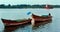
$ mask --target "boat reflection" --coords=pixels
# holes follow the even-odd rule
[[[12,26],[5,26],[4,32],[12,32],[20,28],[24,28],[26,26],[31,24],[24,24],[24,25]]]
[[[51,24],[52,22],[53,21],[42,22],[42,21],[34,24],[36,25],[32,27],[33,30],[37,29],[41,27],[43,27],[47,24]]]
[[[8,26],[10,27],[5,27],[4,32],[11,32],[18,28],[20,26],[10,26],[12,27]]]

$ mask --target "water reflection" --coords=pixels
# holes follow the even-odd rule
[[[13,26],[5,26],[4,32],[10,32],[14,31],[18,29],[25,28],[23,27],[27,26],[31,24],[23,24],[25,25]]]
[[[52,23],[52,21],[46,21],[48,22],[44,21],[46,22],[39,22],[35,24],[36,25],[32,27],[32,30],[35,30],[39,28],[44,28],[45,25]]]
[[[8,26],[10,27],[5,27],[4,32],[11,32],[18,28],[20,26]]]
[[[47,22],[45,21],[45,22],[39,22],[35,24],[35,26],[34,27],[30,26],[31,25],[31,23],[30,24],[20,25],[20,26],[8,26],[8,27],[5,27],[5,29],[4,32],[17,32],[17,31],[21,31],[22,32],[23,30],[27,30],[32,32],[33,30],[37,30],[39,27],[41,29],[44,28],[45,25],[52,23],[52,21],[47,21]],[[29,28],[29,29],[26,29]],[[26,27],[28,27],[26,28]],[[29,27],[28,26],[29,26]],[[32,28],[31,28],[32,27]],[[21,29],[21,30],[20,30]]]

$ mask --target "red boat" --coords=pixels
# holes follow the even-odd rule
[[[43,24],[45,24],[52,21],[52,17],[50,13],[48,14],[50,15],[47,15],[39,16],[32,14],[32,21],[31,22],[33,27],[36,26]]]
[[[20,21],[22,20],[19,21],[13,20],[2,19],[3,22],[5,26],[14,26],[23,25],[31,22],[31,19],[24,20]]]
[[[50,15],[45,15],[39,16],[32,14],[32,19],[33,17],[34,21],[48,21],[52,20],[52,17],[50,13],[48,14]]]

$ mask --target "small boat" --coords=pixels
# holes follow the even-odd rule
[[[48,21],[52,20],[52,17],[50,13],[48,14],[50,15],[45,15],[39,16],[32,14],[32,19],[33,17],[34,21]]]
[[[52,17],[50,13],[48,14],[50,15],[44,15],[40,16],[32,14],[32,22],[31,20],[32,26],[36,26],[36,24],[41,23],[45,23],[51,21],[52,21]]]
[[[19,21],[15,20],[11,20],[5,19],[1,19],[5,26],[13,26],[24,25],[31,22],[31,19],[26,19],[28,20],[24,19],[26,20],[17,20]]]
[[[52,9],[54,8],[50,5],[45,5],[44,9],[45,8],[48,9]]]

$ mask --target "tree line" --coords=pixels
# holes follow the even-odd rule
[[[9,5],[2,4],[1,3],[0,8],[44,8],[45,6],[45,4],[41,5],[29,5],[23,4],[17,5],[13,5],[7,4]],[[48,5],[54,8],[60,8],[60,5]]]

